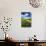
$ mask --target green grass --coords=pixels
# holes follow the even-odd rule
[[[31,18],[27,19],[21,18],[21,26],[24,27],[31,27],[31,23],[32,19]]]

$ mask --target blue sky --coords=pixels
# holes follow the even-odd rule
[[[21,12],[21,17],[24,18],[32,18],[32,16],[31,12]]]

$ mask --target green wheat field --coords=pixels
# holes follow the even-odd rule
[[[32,19],[33,18],[26,18],[28,19],[24,18],[21,18],[21,26],[24,27],[31,27]]]

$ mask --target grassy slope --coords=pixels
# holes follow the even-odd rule
[[[31,19],[27,19],[21,18],[21,23],[22,25],[20,26],[25,27],[31,27],[31,23],[32,19],[30,18]]]

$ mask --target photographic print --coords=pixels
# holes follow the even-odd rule
[[[32,23],[32,16],[31,12],[21,12],[21,27],[31,27]]]

